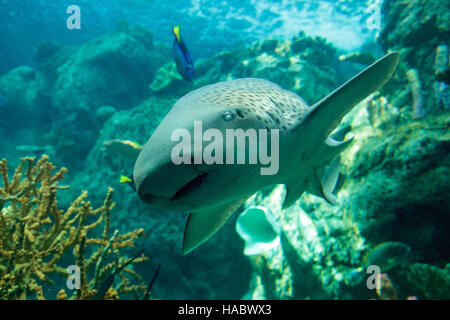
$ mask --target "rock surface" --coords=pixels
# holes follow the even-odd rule
[[[79,168],[82,164],[79,154],[87,154],[94,144],[99,131],[104,121],[96,112],[106,105],[119,110],[129,109],[145,100],[150,94],[148,86],[152,81],[158,68],[169,60],[168,47],[153,43],[153,34],[147,29],[137,26],[130,26],[121,22],[115,30],[90,41],[77,48],[66,47],[53,41],[42,41],[35,50],[35,57],[40,63],[38,70],[28,67],[19,67],[0,77],[0,85],[7,98],[6,102],[2,107],[10,113],[10,117],[0,119],[4,131],[13,132],[18,127],[26,126],[36,132],[28,137],[26,143],[33,144],[52,143],[56,150],[56,161],[72,168]]]

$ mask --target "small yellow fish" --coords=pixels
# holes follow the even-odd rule
[[[120,181],[118,181],[122,184],[123,183],[127,183],[135,192],[136,190],[136,188],[134,183],[133,176],[130,177],[123,175],[120,176]]]
[[[120,183],[130,183],[134,181],[130,178],[124,175],[121,175],[120,178]]]
[[[139,153],[143,148],[139,143],[128,140],[124,140],[117,139],[113,140],[104,142],[102,151],[114,156],[118,155],[124,158],[127,158],[131,160],[136,160]]]
[[[173,26],[172,30],[175,36],[178,43],[180,43],[181,39],[180,41],[180,28],[177,24],[177,26]]]

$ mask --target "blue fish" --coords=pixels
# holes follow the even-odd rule
[[[192,81],[194,74],[194,68],[193,61],[183,40],[180,35],[180,27],[175,25],[172,29],[175,38],[173,44],[172,50],[172,54],[173,58],[176,63],[178,71],[183,78],[188,81]]]
[[[5,97],[1,92],[0,95],[0,106],[2,106],[5,102],[6,98]]]

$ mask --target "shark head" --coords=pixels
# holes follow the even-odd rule
[[[234,155],[232,163],[227,163],[227,131],[241,130],[243,134],[257,133],[251,137],[259,140],[259,130],[276,130],[286,131],[289,124],[286,120],[286,113],[291,113],[293,118],[296,113],[307,108],[306,103],[298,96],[269,81],[261,79],[247,78],[213,84],[191,92],[179,100],[157,128],[140,153],[134,168],[134,179],[139,196],[145,203],[177,211],[191,211],[241,198],[243,193],[251,194],[258,190],[261,182],[256,172],[262,167],[258,164],[239,163],[237,159],[238,150],[245,149],[247,160],[252,152],[258,152],[258,140],[255,148],[250,150],[246,140],[234,140]],[[175,164],[173,153],[179,143],[178,137],[190,141],[188,149],[190,163]],[[217,142],[218,137],[223,138],[222,143],[216,145],[213,155],[217,157],[217,161],[208,163],[204,156],[210,146]],[[250,176],[254,178],[236,189],[236,182],[245,179]],[[200,155],[200,161],[196,160],[196,155]]]
[[[336,158],[352,141],[343,139],[345,133],[329,135],[348,112],[373,92],[381,88],[393,73],[398,62],[399,53],[391,53],[377,61],[314,105],[309,107],[301,97],[267,80],[251,78],[233,80],[214,84],[195,90],[181,98],[162,121],[146,144],[136,160],[133,177],[139,197],[148,204],[173,211],[190,213],[186,226],[183,244],[183,252],[188,253],[210,237],[226,222],[228,218],[247,198],[260,189],[276,183],[284,183],[288,191],[282,207],[287,207],[296,201],[304,191],[316,192],[332,203],[337,201],[332,193],[337,183],[339,164]],[[279,167],[273,174],[263,175],[262,170],[267,163],[252,160],[261,160],[262,150],[279,157]],[[241,140],[232,135],[228,136],[230,130],[244,135]],[[259,141],[251,147],[253,132]],[[262,135],[266,131],[266,145],[261,144]],[[239,151],[243,157],[239,163]]]

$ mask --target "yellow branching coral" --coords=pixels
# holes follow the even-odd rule
[[[134,246],[135,239],[144,236],[144,231],[141,229],[121,235],[116,231],[111,234],[110,227],[110,213],[114,206],[112,201],[113,189],[109,188],[103,205],[94,210],[86,199],[88,195],[85,190],[65,211],[58,209],[56,196],[58,189],[64,189],[68,186],[58,186],[68,169],[63,168],[53,174],[54,167],[45,154],[37,163],[35,158],[23,158],[10,181],[6,159],[0,160],[0,181],[3,181],[3,188],[0,188],[0,299],[22,299],[31,298],[44,299],[43,284],[53,284],[51,277],[58,275],[68,279],[67,265],[61,265],[62,261],[68,261],[68,256],[79,271],[79,284],[72,293],[61,289],[55,298],[62,299],[118,299],[120,295],[132,293],[142,295],[145,290],[145,283],[132,284],[133,279],[141,280],[140,276],[126,266],[149,260],[143,255],[130,259],[120,256],[119,249]],[[117,274],[117,281],[111,281],[111,286],[104,287],[106,291],[105,296],[99,297],[99,289],[113,272],[122,268],[122,272]]]

